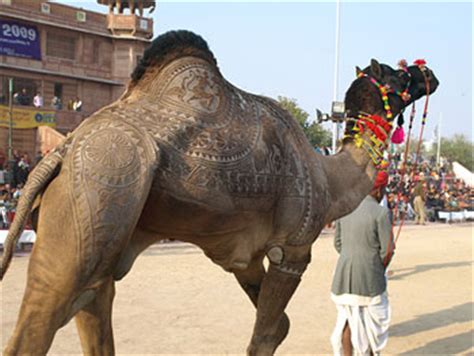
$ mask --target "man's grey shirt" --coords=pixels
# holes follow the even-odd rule
[[[391,234],[391,225],[388,214],[388,209],[381,206],[370,194],[362,202],[352,213],[342,218],[336,222],[336,234],[334,242],[336,250],[340,255],[337,264],[331,290],[334,295],[352,294],[362,296],[372,297],[382,294],[386,289],[385,268],[383,263],[386,258],[388,263],[393,253],[386,257],[389,248],[394,249]]]

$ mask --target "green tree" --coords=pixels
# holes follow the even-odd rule
[[[298,121],[310,143],[313,147],[320,146],[318,147],[330,146],[331,142],[331,133],[327,130],[324,129],[321,125],[309,120],[309,114],[305,111],[299,107],[296,100],[281,96],[278,96],[278,101],[281,106],[285,109]]]
[[[457,134],[450,138],[441,137],[441,145],[440,156],[447,158],[450,162],[456,161],[463,165],[472,172],[474,171],[474,160],[473,156],[474,152],[474,145],[465,135],[461,134]],[[432,154],[436,156],[437,148],[437,143],[433,145]]]

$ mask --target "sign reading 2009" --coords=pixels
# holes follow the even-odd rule
[[[41,60],[40,36],[36,26],[19,22],[0,19],[0,55],[20,57],[31,59]]]

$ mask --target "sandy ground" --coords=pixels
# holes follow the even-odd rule
[[[251,334],[255,313],[252,306],[232,276],[211,263],[197,248],[184,244],[154,245],[138,259],[132,271],[117,287],[113,318],[117,354],[244,354]],[[409,226],[403,230],[391,268],[394,274],[389,281],[389,292],[392,309],[392,320],[389,342],[384,354],[453,354],[474,355],[473,341],[472,248],[472,225],[437,225],[423,227]],[[325,232],[313,246],[313,260],[287,309],[292,323],[290,333],[276,354],[308,354],[315,355],[331,353],[329,338],[335,319],[335,309],[329,297],[331,279],[337,256],[332,246],[332,232]],[[2,286],[2,339],[4,344],[12,331],[17,315],[25,283],[28,254],[15,258]],[[74,323],[71,322],[57,333],[50,354],[81,354],[80,346]]]

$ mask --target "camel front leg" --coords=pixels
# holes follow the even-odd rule
[[[258,298],[257,311],[257,317],[251,342],[247,351],[249,355],[273,355],[276,349],[288,334],[290,322],[284,311],[301,280],[301,276],[310,260],[310,247],[305,247],[275,246],[269,250],[268,255],[270,261],[270,265],[261,286]]]
[[[82,347],[84,354],[92,356],[96,355],[106,356],[115,354],[112,326],[112,307],[115,294],[115,283],[111,276],[97,291],[94,299],[76,314],[76,323],[81,342]]]
[[[246,270],[242,271],[234,271],[234,275],[242,288],[246,293],[249,297],[256,308],[258,303],[258,298],[261,286],[263,280],[265,275],[265,270],[263,265],[263,261],[264,255],[256,256],[251,262]]]

